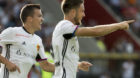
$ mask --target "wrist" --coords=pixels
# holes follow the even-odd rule
[[[125,22],[120,22],[118,26],[119,30],[127,29],[126,28],[126,27],[124,23]]]
[[[81,62],[78,62],[78,69],[80,69]]]
[[[5,65],[8,66],[6,65],[11,65],[13,63],[11,62],[10,61],[6,59],[4,62]]]
[[[108,25],[110,26],[115,30],[121,30],[122,28],[122,24],[120,23],[116,23]]]
[[[0,62],[6,65],[10,63],[8,63],[9,61],[7,59],[0,55]]]
[[[3,62],[5,65],[9,65],[9,61],[5,61]]]

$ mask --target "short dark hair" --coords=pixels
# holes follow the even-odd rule
[[[33,16],[34,12],[34,9],[40,9],[40,4],[28,4],[24,5],[20,12],[20,18],[23,23],[25,23],[28,16]]]
[[[64,14],[68,13],[71,9],[77,8],[81,5],[80,4],[84,3],[84,0],[63,0],[61,6],[61,8]]]

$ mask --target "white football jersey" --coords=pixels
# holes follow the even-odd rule
[[[55,67],[55,71],[54,78],[76,78],[76,74],[78,65],[79,57],[79,45],[77,37],[75,37],[75,34],[74,36],[76,29],[79,27],[75,25],[71,22],[67,20],[63,20],[61,21],[57,24],[55,29],[53,33],[52,42],[53,51],[54,55]]]
[[[37,60],[41,60],[46,59],[45,52],[44,54],[44,49],[41,38],[38,36],[34,34],[29,34],[24,27],[12,27],[5,29],[0,35],[0,44],[1,44],[3,48],[2,52],[2,56],[6,58],[13,63],[17,65],[20,69],[21,73],[18,73],[18,71],[13,72],[9,72],[6,68],[4,64],[3,63],[0,69],[0,78],[27,78],[27,76],[33,64],[35,64],[36,60],[37,56],[38,58]]]

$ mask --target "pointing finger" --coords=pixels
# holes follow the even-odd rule
[[[132,23],[136,21],[134,20],[130,20],[126,21],[128,23]]]
[[[17,69],[19,73],[21,73],[19,68],[16,66],[16,70]]]

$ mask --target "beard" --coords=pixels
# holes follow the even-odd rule
[[[76,25],[81,25],[81,20],[78,19],[78,17],[75,17],[74,20]]]

